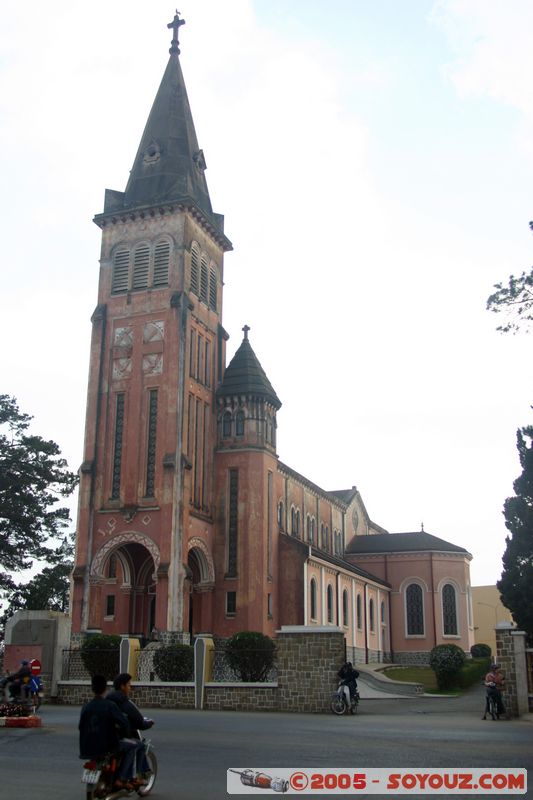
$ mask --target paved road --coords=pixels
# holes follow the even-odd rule
[[[494,722],[481,720],[483,693],[481,686],[462,698],[369,699],[362,702],[358,716],[343,718],[328,715],[209,712],[155,709],[150,713],[157,721],[151,733],[161,767],[153,800],[221,800],[226,797],[226,771],[228,767],[255,767],[275,771],[275,767],[320,768],[335,767],[364,768],[437,767],[523,767],[533,770],[533,722],[521,720]],[[10,800],[83,800],[80,763],[77,757],[77,724],[79,709],[74,707],[45,706],[43,712],[44,727],[40,730],[0,729],[0,796]],[[261,791],[238,797],[258,798]],[[527,796],[533,798],[533,788]]]

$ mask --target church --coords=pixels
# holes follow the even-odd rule
[[[468,652],[474,639],[468,551],[424,531],[390,533],[371,520],[357,488],[325,490],[281,461],[276,448],[280,400],[253,349],[249,325],[243,327],[241,345],[226,365],[227,333],[222,325],[224,253],[233,250],[220,213],[213,211],[205,176],[206,160],[198,142],[180,63],[179,32],[184,22],[177,13],[168,27],[172,32],[170,57],[145,127],[125,190],[105,190],[104,210],[93,219],[102,231],[98,299],[93,313],[84,450],[80,479],[76,557],[72,585],[72,641],[75,646],[91,631],[160,639],[161,643],[188,642],[201,632],[220,640],[247,629],[273,636],[283,626],[338,627],[344,632],[348,657],[357,662],[425,663],[434,645],[451,642]]]

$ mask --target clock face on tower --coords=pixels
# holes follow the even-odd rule
[[[358,509],[354,509],[352,515],[352,521],[353,523],[354,531],[357,531],[359,520],[359,516],[357,510]]]

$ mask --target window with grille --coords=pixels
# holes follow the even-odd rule
[[[222,434],[224,438],[231,437],[232,421],[232,417],[230,412],[225,412],[223,416],[222,429]]]
[[[116,251],[114,255],[113,263],[112,292],[123,292],[128,290],[129,286],[129,250],[123,248]]]
[[[443,624],[443,631],[444,635],[458,635],[456,594],[455,589],[452,584],[445,584],[442,590]]]
[[[202,255],[201,259],[200,280],[200,300],[207,304],[208,300],[208,273],[207,256]]]
[[[226,616],[235,616],[236,612],[236,591],[227,591],[226,594]]]
[[[209,307],[216,311],[217,307],[217,275],[215,266],[210,266],[209,273]]]
[[[333,589],[330,583],[327,588],[327,618],[328,622],[333,623]]]
[[[312,578],[310,584],[310,613],[311,619],[317,619],[317,587],[316,582],[314,578]]]
[[[146,288],[148,285],[149,270],[150,262],[150,247],[146,244],[141,244],[136,247],[134,253],[132,289]]]
[[[156,244],[154,254],[153,281],[153,285],[154,287],[167,285],[169,279],[170,245],[168,241],[161,241]]]
[[[125,400],[124,392],[116,395],[115,416],[115,425],[114,448],[111,499],[117,499],[120,497],[121,473],[123,442],[124,422]]]
[[[199,274],[200,258],[199,251],[197,246],[193,245],[191,252],[191,273],[190,288],[191,292],[198,296],[199,294]]]
[[[407,588],[405,594],[407,629],[407,635],[424,635],[423,593],[422,588],[417,584],[410,584]]]
[[[148,426],[147,449],[146,478],[146,489],[145,493],[147,497],[155,497],[155,477],[156,455],[156,438],[158,393],[157,388],[149,391]]]
[[[238,470],[234,469],[229,469],[229,480],[228,529],[228,576],[237,576],[237,553],[238,519]]]
[[[342,600],[343,618],[343,626],[348,628],[348,593],[346,589],[343,592]]]

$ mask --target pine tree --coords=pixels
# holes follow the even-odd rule
[[[517,446],[522,472],[512,485],[516,495],[505,500],[504,509],[505,524],[512,535],[506,537],[506,548],[503,558],[503,567],[502,576],[497,585],[504,605],[510,610],[519,629],[526,631],[529,638],[533,640],[533,462],[533,426],[527,426],[517,431]]]

